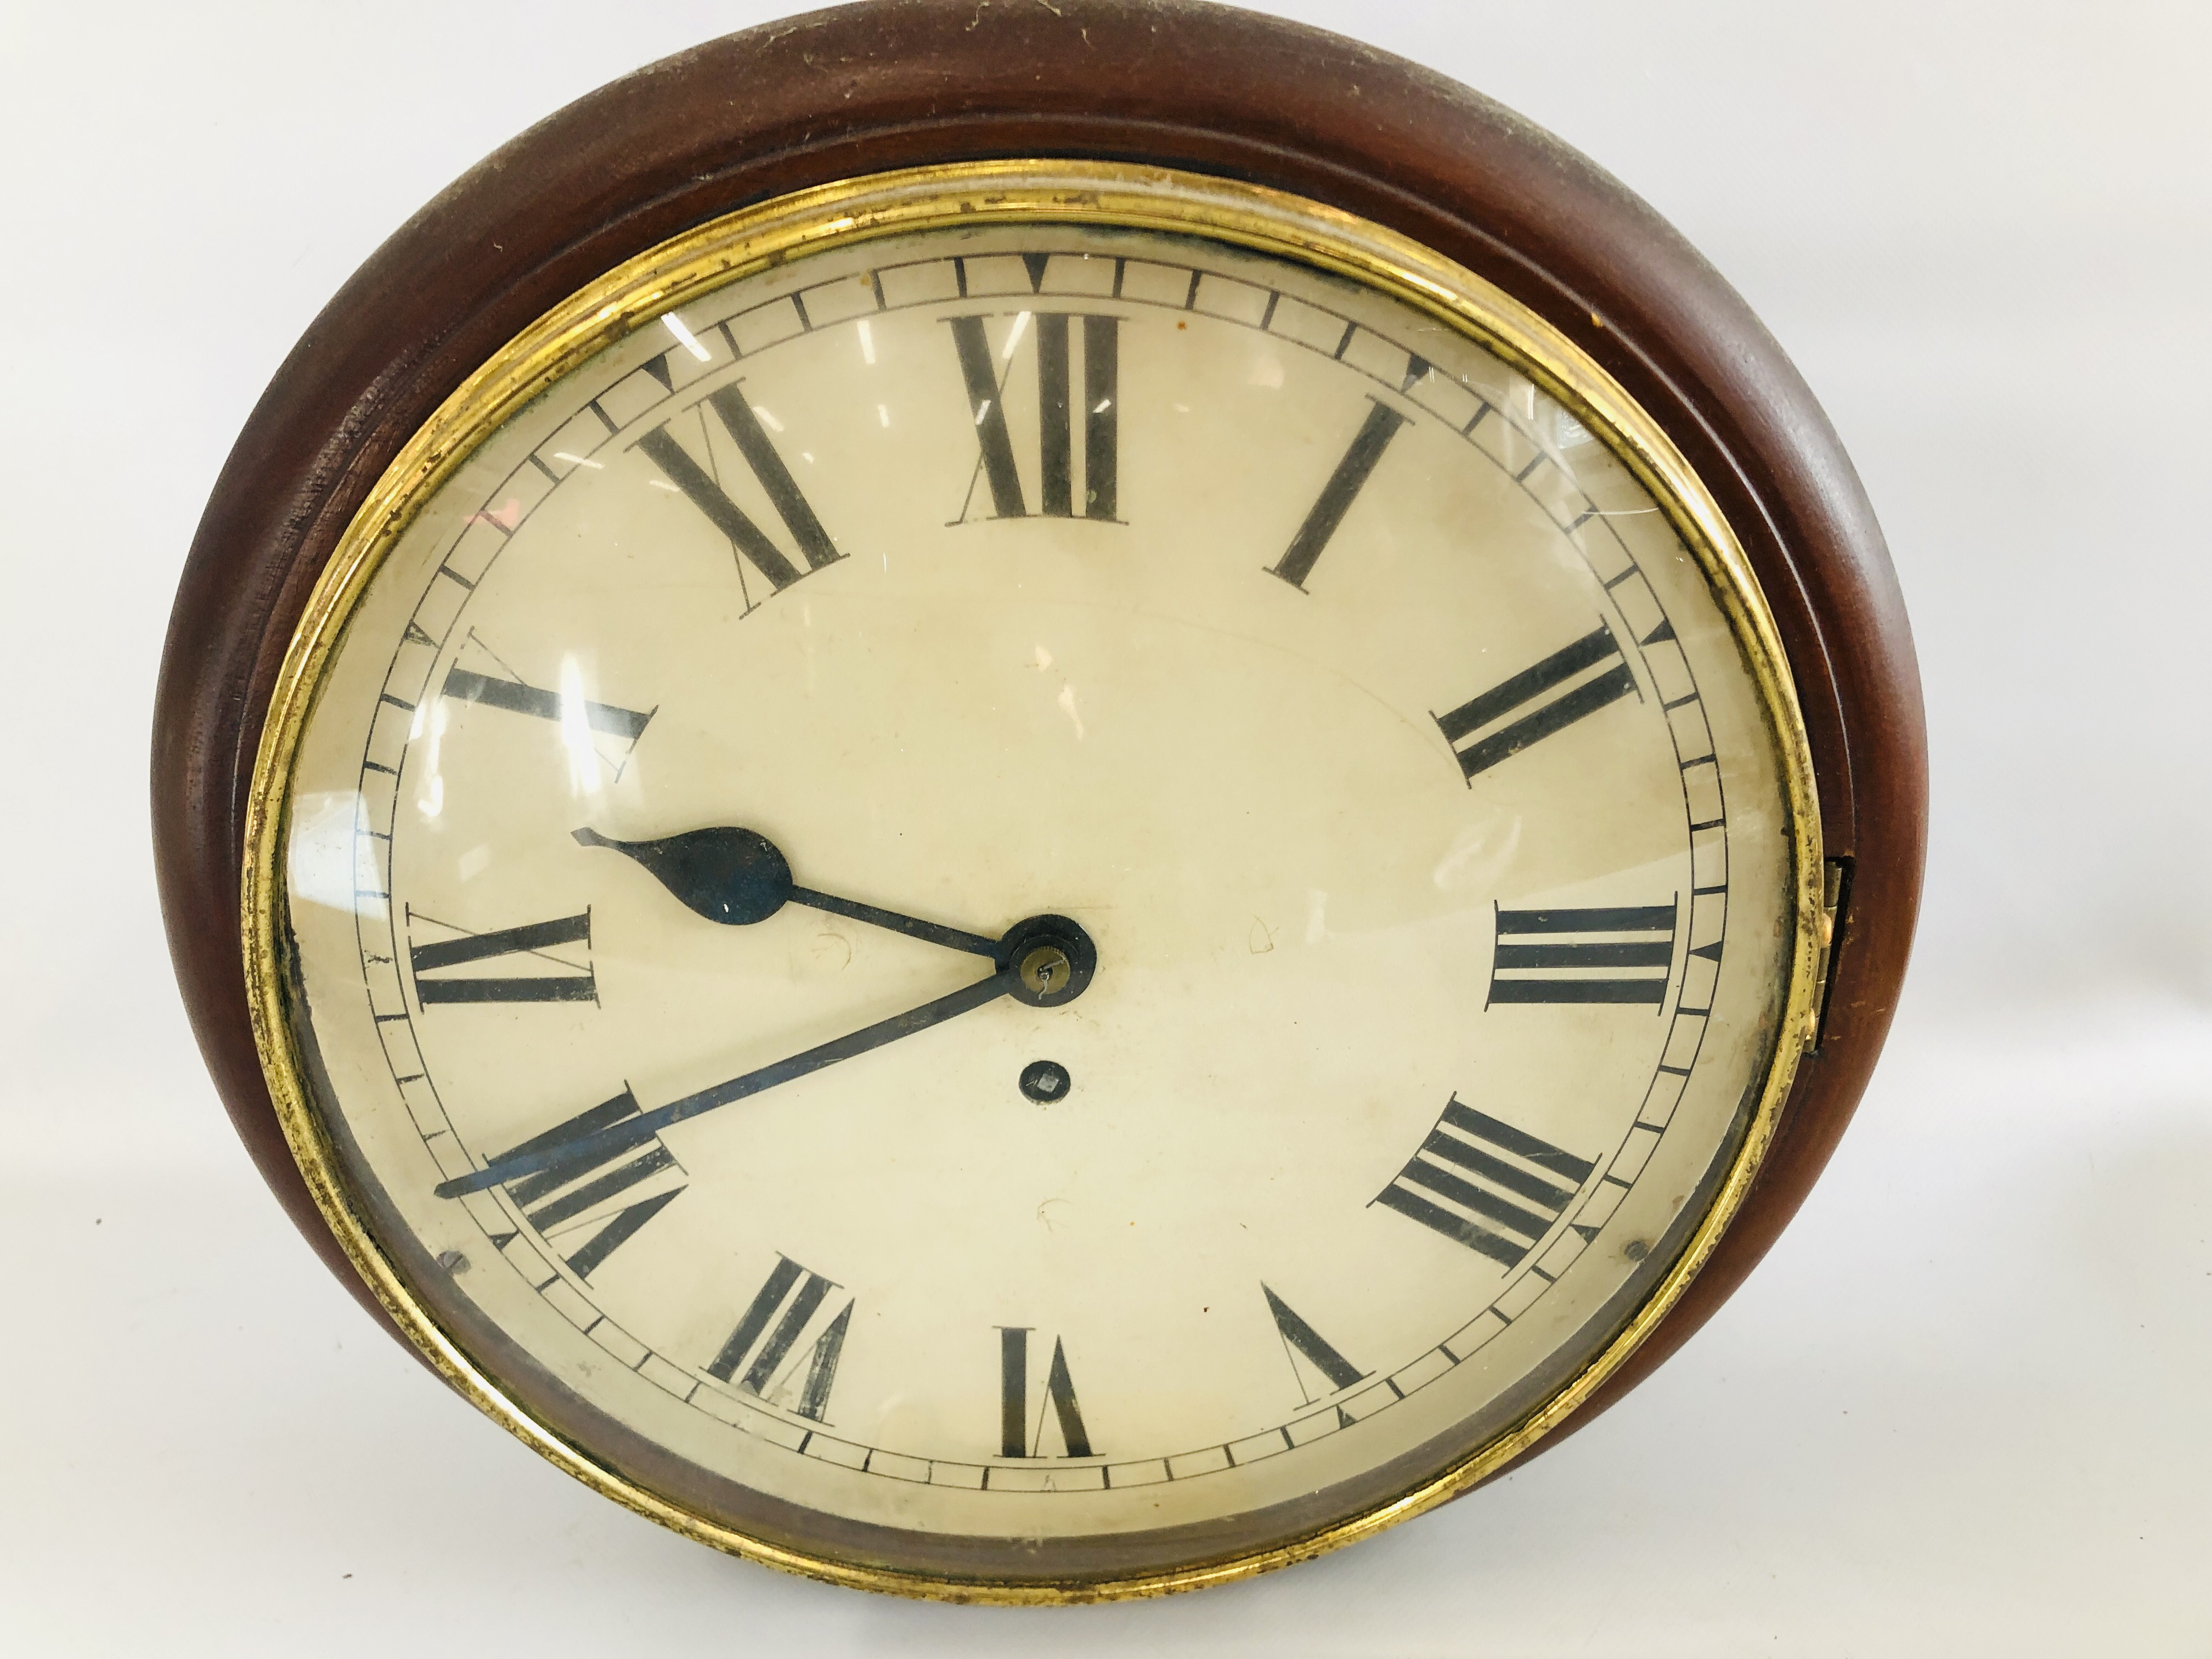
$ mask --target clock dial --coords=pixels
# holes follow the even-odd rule
[[[635,1488],[804,1553],[844,1536],[888,1565],[957,1572],[973,1541],[1093,1545],[1121,1567],[1279,1542],[1409,1490],[1437,1465],[1499,1438],[1609,1348],[1712,1207],[1781,1064],[1802,876],[1784,741],[1733,593],[1588,407],[1565,404],[1484,343],[1377,288],[1200,235],[1036,222],[854,239],[689,296],[566,373],[474,444],[375,563],[318,676],[286,787],[287,1014],[329,1158],[368,1237],[475,1378]]]

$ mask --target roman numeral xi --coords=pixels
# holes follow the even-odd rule
[[[418,921],[457,933],[458,937],[410,945],[410,959],[418,1001],[424,1010],[434,1005],[465,1003],[538,1003],[597,1001],[595,980],[588,959],[580,965],[553,953],[562,946],[582,945],[587,954],[590,942],[590,912],[557,920],[515,927],[482,934],[471,933],[411,910],[406,912],[410,937]],[[525,974],[456,974],[444,970],[511,957],[510,966],[529,965],[536,971]]]
[[[1003,355],[1007,361],[1004,373],[994,360],[983,316],[948,318],[979,446],[977,467],[988,486],[994,517],[1006,520],[1032,515],[1006,408],[1021,333],[1031,334],[1038,391],[1038,515],[1111,521],[1118,517],[1118,317],[1036,312],[1021,313]],[[1073,343],[1079,323],[1081,344],[1080,424],[1076,420]],[[958,522],[966,522],[975,491],[972,477]]]
[[[669,422],[644,434],[636,443],[668,480],[779,592],[808,573],[834,563],[842,556],[775,448],[758,412],[748,400],[741,383],[722,386],[704,399],[738,450],[807,568],[803,572],[725,489],[715,470],[714,442],[701,417],[708,464],[702,466],[671,432]]]
[[[1543,1237],[1595,1170],[1595,1164],[1454,1099],[1413,1157],[1374,1200],[1509,1268],[1515,1267]]]

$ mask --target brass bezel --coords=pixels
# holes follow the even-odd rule
[[[770,1566],[842,1584],[929,1599],[1009,1604],[1087,1601],[1165,1594],[1237,1579],[1316,1556],[1437,1506],[1494,1473],[1561,1423],[1628,1358],[1677,1302],[1714,1249],[1753,1184],[1818,1017],[1824,866],[1811,754],[1785,652],[1753,572],[1719,507],[1667,434],[1593,359],[1542,318],[1473,273],[1388,228],[1284,192],[1162,168],[1059,161],[1006,160],[901,170],[805,190],[713,221],[623,264],[553,309],[477,369],[414,436],[370,492],[333,551],[289,645],[260,739],[247,807],[241,900],[246,972],[255,1040],[283,1130],[324,1219],[392,1317],[451,1384],[516,1436],[598,1492],[690,1537]],[[1787,995],[1764,1089],[1737,1156],[1675,1265],[1597,1358],[1514,1427],[1393,1498],[1286,1544],[1121,1579],[969,1579],[889,1570],[810,1555],[728,1529],[627,1480],[529,1416],[435,1324],[368,1230],[313,1108],[290,1030],[279,947],[284,890],[280,868],[290,779],[306,720],[346,619],[415,514],[480,442],[550,385],[625,335],[707,291],[833,245],[948,226],[1043,222],[1121,227],[1198,235],[1301,262],[1380,290],[1463,332],[1518,368],[1607,442],[1661,504],[1705,572],[1753,674],[1781,760],[1794,863],[1794,926]]]

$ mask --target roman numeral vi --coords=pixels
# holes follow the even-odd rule
[[[1030,1328],[999,1328],[1001,1339],[1001,1451],[1006,1458],[1043,1456],[1044,1419],[1048,1409],[1056,1419],[1066,1456],[1085,1459],[1094,1455],[1083,1419],[1062,1340],[1055,1337],[1045,1386],[1045,1404],[1040,1410],[1035,1439],[1028,1434],[1027,1415]]]

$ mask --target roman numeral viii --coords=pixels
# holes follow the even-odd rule
[[[1034,1437],[1028,1432],[1028,1411],[1030,1328],[999,1328],[1001,1340],[1001,1451],[1006,1458],[1042,1456],[1047,1412],[1055,1418],[1066,1456],[1079,1458],[1093,1456],[1061,1340],[1055,1338]]]
[[[1458,1102],[1455,1097],[1419,1150],[1373,1202],[1389,1207],[1458,1243],[1510,1268],[1517,1266],[1558,1219],[1595,1164]]]
[[[1497,911],[1492,975],[1485,1007],[1498,1004],[1663,1004],[1672,963],[1679,901],[1656,906]]]
[[[1589,634],[1448,713],[1435,716],[1469,780],[1549,736],[1636,691],[1634,678],[1610,629],[1602,623]]]
[[[589,952],[590,913],[479,934],[471,933],[412,910],[410,905],[405,914],[410,940],[418,921],[459,936],[409,946],[418,1002],[423,1006],[457,1003],[544,1003],[597,1000],[595,980],[587,959],[582,964],[552,953],[561,947],[580,945]],[[509,957],[518,959],[507,965],[531,967],[532,972],[502,975],[461,975],[440,972],[471,963]]]
[[[585,1279],[684,1190],[684,1171],[654,1135],[642,1133],[597,1147],[574,1150],[535,1172],[508,1183],[506,1190],[538,1233],[562,1250],[567,1266]],[[590,1136],[641,1115],[635,1097],[626,1088],[622,1093],[489,1160],[492,1164]]]
[[[666,477],[779,592],[805,574],[724,489],[719,480],[714,447],[702,418],[701,429],[708,463],[703,467],[672,433],[670,422],[644,434],[636,444]],[[719,388],[705,399],[755,478],[810,571],[823,568],[842,557],[774,445],[760,416],[738,384]]]
[[[995,361],[983,316],[948,318],[979,445],[976,469],[988,486],[994,516],[1002,519],[1031,516],[1007,414],[1007,396],[1024,335],[1033,336],[1038,408],[1038,515],[1111,521],[1118,517],[1118,317],[1026,311],[1018,314]],[[1073,344],[1079,322],[1081,347],[1080,423],[1076,420]],[[958,522],[967,522],[975,489],[972,475]]]
[[[707,1370],[709,1375],[757,1395],[768,1395],[785,1366],[786,1360],[813,1322],[836,1283],[781,1255]],[[823,1420],[851,1320],[854,1300],[848,1297],[844,1306],[818,1334],[805,1360],[805,1371],[793,1411],[817,1422]]]

